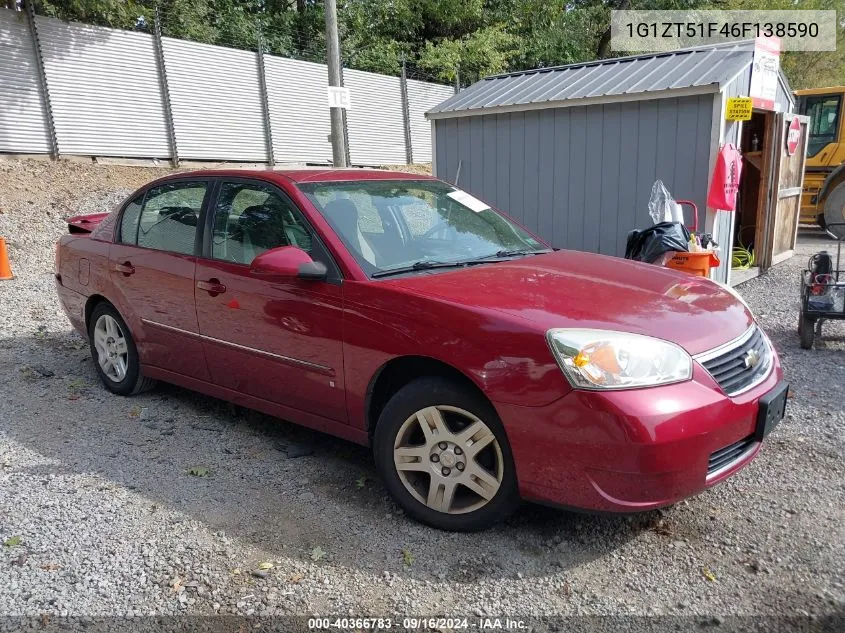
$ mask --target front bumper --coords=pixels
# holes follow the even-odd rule
[[[691,381],[656,388],[611,392],[573,391],[548,406],[534,408],[494,403],[505,427],[512,450],[522,497],[533,501],[596,511],[635,512],[669,505],[700,492],[734,474],[751,461],[760,449],[761,442],[753,440],[760,398],[778,385],[782,378],[782,370],[776,355],[769,375],[753,389],[733,398],[726,396],[705,370],[696,363]],[[740,448],[728,462],[708,476],[708,464],[712,454],[736,444]]]

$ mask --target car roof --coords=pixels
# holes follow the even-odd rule
[[[396,171],[368,169],[299,168],[301,169],[210,169],[196,170],[169,175],[159,179],[159,181],[189,177],[197,178],[208,177],[252,178],[277,182],[283,179],[295,183],[318,182],[335,182],[381,180],[436,180],[433,176]]]

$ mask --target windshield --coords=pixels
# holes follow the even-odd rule
[[[469,194],[440,181],[382,180],[299,184],[300,188],[324,216],[368,275],[382,276],[385,272],[417,265],[417,269],[428,269],[421,264],[431,263],[446,264],[544,251],[545,245],[505,217]]]
[[[805,97],[801,105],[801,113],[811,117],[807,150],[807,156],[812,157],[819,153],[825,146],[836,141],[837,130],[840,120],[841,99],[840,95],[812,96]]]

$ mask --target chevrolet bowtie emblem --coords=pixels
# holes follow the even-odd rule
[[[745,355],[743,359],[745,368],[750,369],[755,367],[759,364],[760,360],[760,356],[759,352],[754,349],[750,349]]]

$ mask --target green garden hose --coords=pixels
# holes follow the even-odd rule
[[[750,268],[754,265],[755,260],[753,251],[742,246],[735,246],[732,250],[732,267],[736,270],[746,270]]]

